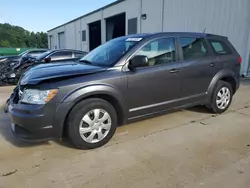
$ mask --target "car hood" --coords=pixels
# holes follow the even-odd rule
[[[20,81],[20,85],[33,85],[37,84],[42,81],[54,79],[59,78],[65,78],[75,76],[79,76],[98,72],[105,71],[107,68],[91,65],[81,63],[71,62],[67,62],[69,63],[63,62],[65,63],[55,63],[38,65],[32,68],[26,72],[24,74]]]

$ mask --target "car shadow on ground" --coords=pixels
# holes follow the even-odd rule
[[[3,107],[0,107],[0,133],[5,140],[13,145],[17,147],[30,147],[42,145],[49,145],[49,141],[29,142],[16,137],[12,131],[11,129],[11,125],[10,118],[9,119],[8,114],[4,113],[4,111]]]
[[[77,148],[73,146],[73,145],[67,137],[68,136],[63,136],[63,138],[61,139],[54,139],[53,141],[57,144],[64,147],[72,149],[77,149]]]
[[[207,114],[212,114],[209,110],[209,109],[204,106],[203,106],[199,105],[201,106],[197,106],[190,108],[185,109],[188,111],[200,113]]]

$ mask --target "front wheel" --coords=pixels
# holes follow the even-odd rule
[[[83,149],[93,149],[104,145],[111,139],[114,134],[116,130],[117,124],[117,114],[113,106],[108,102],[101,99],[88,99],[79,103],[74,107],[70,113],[68,121],[68,134],[69,138],[76,147]]]
[[[231,84],[227,83],[229,82],[219,81],[217,84],[217,85],[214,90],[210,103],[206,106],[214,113],[219,114],[226,112],[229,107],[232,101],[233,96],[233,92]]]

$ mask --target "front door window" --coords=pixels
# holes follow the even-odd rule
[[[146,65],[144,66],[152,66],[175,62],[176,52],[176,51],[173,38],[164,38],[162,39],[158,39],[145,45],[142,49],[138,51],[136,55],[143,55],[148,57],[149,61],[150,62]]]

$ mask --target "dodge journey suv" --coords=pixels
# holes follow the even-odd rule
[[[76,147],[90,149],[99,147],[107,143],[113,136],[117,126],[136,120],[171,110],[191,107],[197,105],[204,105],[214,113],[224,113],[229,107],[233,97],[239,86],[239,78],[241,58],[226,37],[202,33],[158,33],[154,34],[141,34],[122,37],[112,40],[98,47],[84,57],[79,62],[53,63],[33,67],[22,76],[8,103],[8,109],[12,122],[12,129],[17,136],[27,139],[61,138],[66,134]]]

